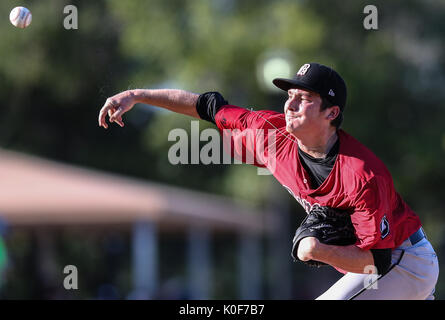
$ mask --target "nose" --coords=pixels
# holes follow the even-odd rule
[[[286,104],[287,105],[286,110],[288,110],[294,112],[299,110],[300,100],[297,96],[293,96],[289,98]]]
[[[289,102],[287,110],[288,109],[290,111],[297,111],[298,109],[298,104],[297,104],[294,102]]]

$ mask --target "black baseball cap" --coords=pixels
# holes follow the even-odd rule
[[[322,97],[327,99],[331,103],[340,107],[341,110],[344,110],[346,104],[347,90],[345,82],[337,72],[331,68],[317,63],[308,63],[303,65],[292,79],[279,78],[273,79],[273,84],[279,88],[286,91],[292,88],[297,88],[312,91],[318,93]]]

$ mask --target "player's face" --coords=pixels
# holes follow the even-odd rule
[[[285,104],[284,109],[286,124],[286,130],[290,133],[297,135],[307,131],[315,132],[325,126],[325,112],[320,111],[322,100],[319,94],[313,92],[300,89],[288,89],[288,99]]]

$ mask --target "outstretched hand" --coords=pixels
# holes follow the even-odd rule
[[[99,125],[107,129],[108,125],[106,119],[107,113],[109,118],[110,123],[115,122],[122,127],[124,126],[122,119],[122,115],[132,109],[136,102],[133,94],[129,91],[124,91],[107,99],[104,105],[101,109],[99,113],[98,121]]]

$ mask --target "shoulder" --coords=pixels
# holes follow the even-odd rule
[[[256,111],[252,109],[227,104],[221,107],[218,111],[215,117],[216,122],[222,126],[226,127],[227,126],[231,127],[231,125],[235,127],[252,128],[275,129],[281,128],[285,126],[285,118],[283,113],[279,113],[271,110],[264,110]]]
[[[385,164],[368,148],[356,139],[344,131],[339,129],[340,146],[339,155],[341,162],[341,169],[343,174],[361,184],[376,183],[392,183],[392,178],[390,173]]]

